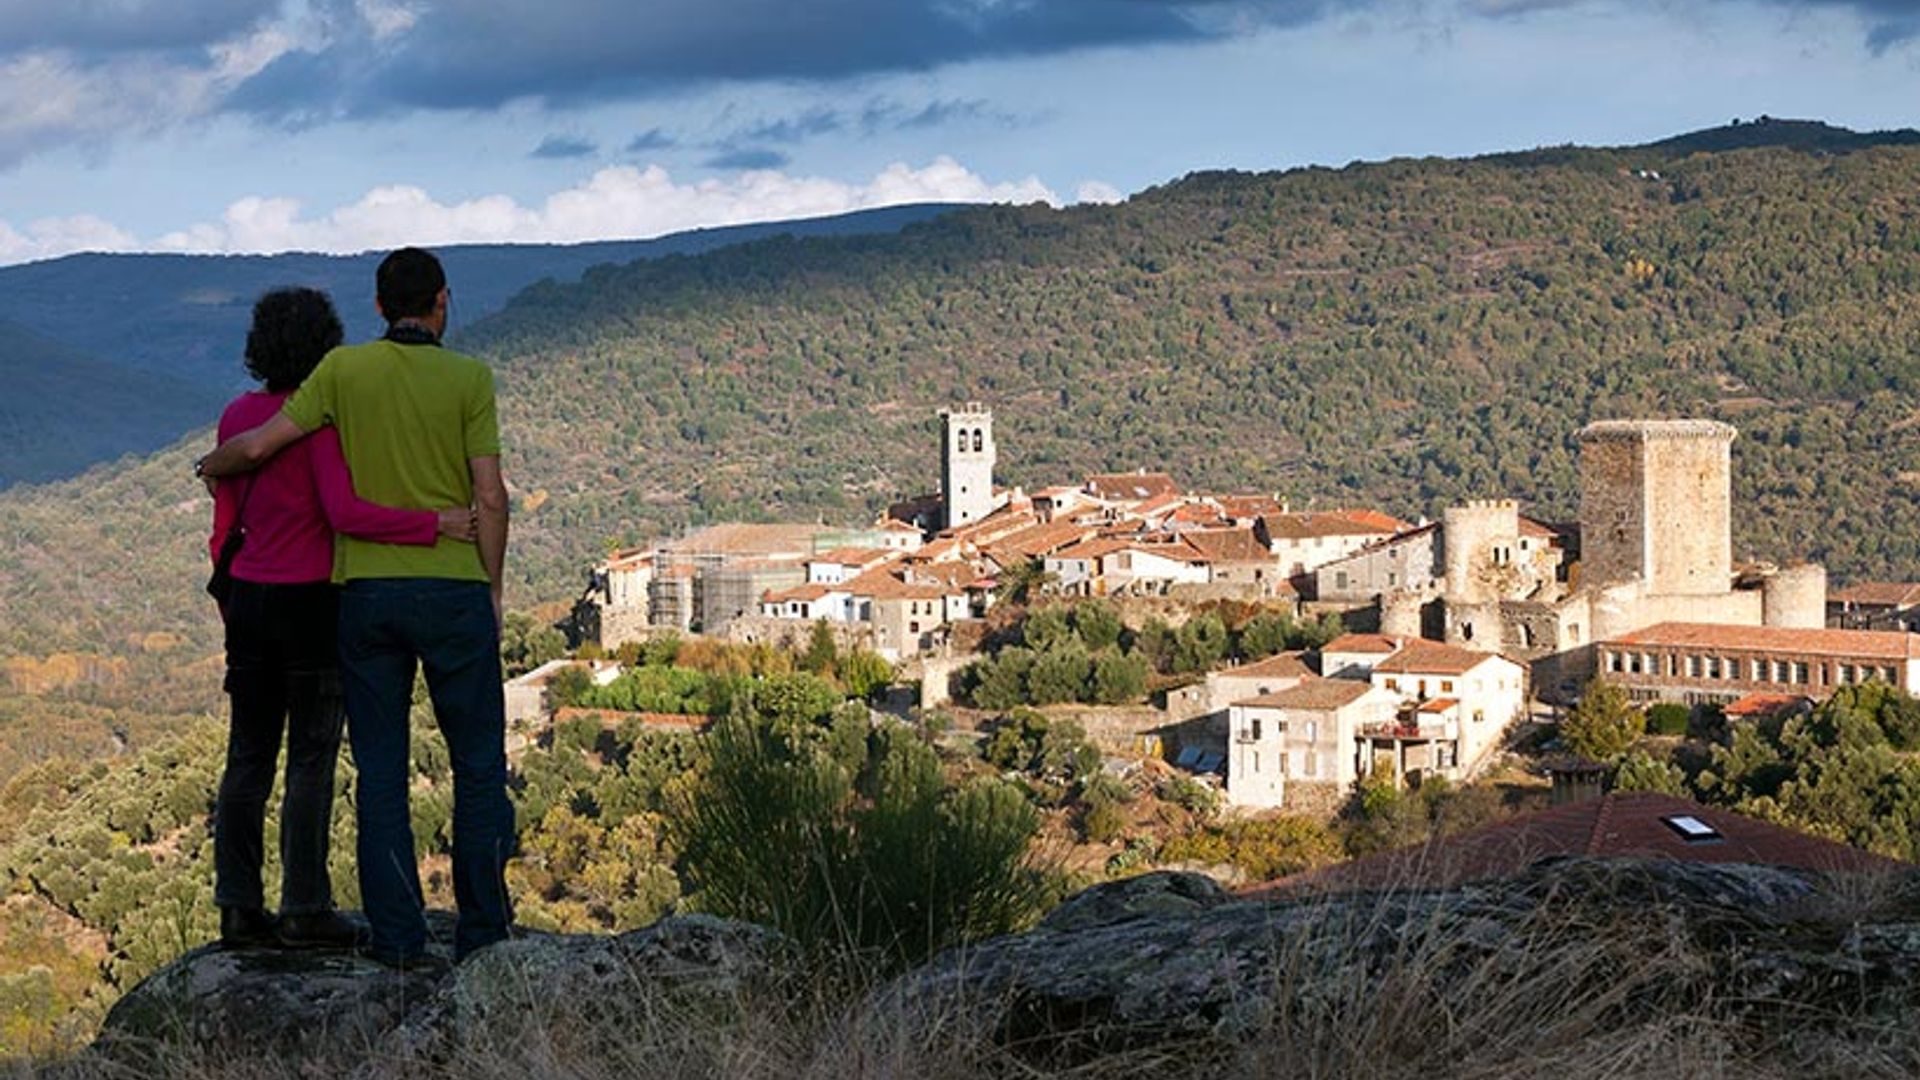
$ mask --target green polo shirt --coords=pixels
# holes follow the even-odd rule
[[[305,432],[330,423],[337,429],[357,494],[363,499],[402,509],[440,509],[471,505],[474,496],[468,459],[500,455],[500,447],[492,372],[484,363],[435,345],[411,345],[382,340],[332,349],[283,407],[282,412]],[[433,547],[377,543],[341,535],[336,538],[334,580],[410,577],[489,581],[474,544],[441,537]]]

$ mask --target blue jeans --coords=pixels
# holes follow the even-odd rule
[[[437,722],[449,752],[454,790],[452,867],[458,913],[455,958],[506,937],[512,916],[503,870],[514,843],[514,813],[507,795],[503,700],[498,631],[488,588],[484,583],[414,578],[356,580],[341,589],[339,621],[339,654],[351,745],[358,771],[358,866],[363,903],[375,950],[403,957],[419,954],[426,944],[426,926],[410,812],[410,707],[416,664],[423,667]]]

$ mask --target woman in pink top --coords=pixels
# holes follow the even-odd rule
[[[218,482],[210,550],[216,560],[231,529],[241,527],[245,536],[232,565],[233,589],[225,608],[227,668],[225,687],[231,702],[229,746],[215,816],[216,901],[221,911],[221,937],[227,944],[352,945],[357,929],[335,913],[327,864],[335,775],[344,715],[335,651],[336,593],[331,582],[334,532],[390,543],[431,545],[442,535],[471,540],[474,522],[470,509],[400,510],[369,503],[356,497],[336,432],[330,425],[289,446],[257,471]],[[218,426],[221,441],[268,420],[344,334],[329,297],[309,288],[270,291],[257,301],[247,341],[245,364],[264,389],[242,395],[227,407]],[[288,749],[280,835],[283,882],[279,920],[265,912],[261,879],[265,806],[271,790],[284,727]]]

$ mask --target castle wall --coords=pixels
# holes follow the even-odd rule
[[[1465,504],[1446,508],[1443,512],[1442,546],[1448,600],[1477,604],[1500,599],[1512,590],[1519,576],[1515,563],[1518,556],[1519,522],[1517,504],[1511,500],[1472,500]]]
[[[1762,586],[1765,625],[1801,629],[1819,629],[1825,627],[1827,576],[1823,566],[1809,564],[1784,567],[1766,578]]]

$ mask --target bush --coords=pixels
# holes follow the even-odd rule
[[[1661,702],[1651,706],[1646,710],[1645,723],[1646,731],[1651,734],[1667,736],[1684,736],[1688,733],[1692,710],[1686,706],[1669,702]]]
[[[1034,917],[1045,895],[1045,878],[1026,862],[1027,847],[1038,827],[1038,815],[1016,788],[996,781],[949,789],[932,750],[904,732],[877,734],[857,787],[853,772],[824,754],[792,750],[751,723],[731,719],[708,736],[709,762],[701,780],[679,788],[669,818],[696,905],[713,913],[778,928],[812,953],[875,957],[891,969],[923,960],[945,947],[1016,929]]]

